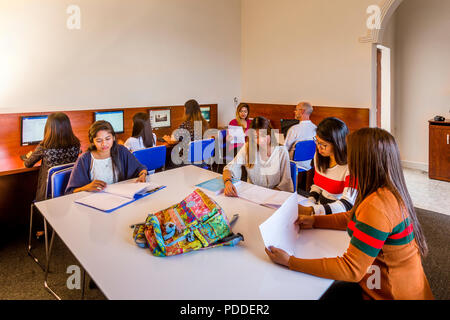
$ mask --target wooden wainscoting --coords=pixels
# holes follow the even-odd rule
[[[317,125],[324,119],[328,117],[335,117],[340,119],[346,123],[351,133],[361,128],[369,126],[369,108],[354,108],[330,106],[313,106],[314,110],[311,116],[311,121]],[[294,111],[296,106],[294,105],[271,104],[253,103],[247,103],[250,108],[250,117],[253,118],[258,116],[262,116],[270,119],[274,128],[281,129],[281,119],[295,119]]]

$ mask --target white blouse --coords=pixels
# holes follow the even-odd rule
[[[271,156],[266,160],[262,160],[258,152],[255,158],[255,163],[252,168],[247,167],[246,164],[247,149],[245,145],[240,150],[236,156],[224,169],[230,171],[234,179],[241,179],[241,167],[246,166],[248,181],[250,183],[267,188],[290,192],[294,192],[294,189],[290,173],[290,163],[289,154],[285,146],[276,146],[272,152]]]
[[[133,137],[129,137],[124,144],[125,147],[131,152],[138,151],[136,150],[141,150],[146,148],[143,142],[143,141],[142,137],[137,138]],[[157,139],[155,133],[153,133],[154,145],[155,147]]]
[[[112,184],[118,181],[118,176],[114,177],[113,170],[112,162],[112,158],[111,157],[104,159],[95,159],[93,155],[91,155],[92,159],[92,164],[90,172],[90,175],[91,181],[98,180],[104,181],[108,184]]]

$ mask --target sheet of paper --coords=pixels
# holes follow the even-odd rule
[[[266,204],[274,206],[279,207],[293,194],[289,192],[274,190],[270,190],[272,191],[272,195],[267,199],[265,199],[266,203]]]
[[[230,126],[232,125],[228,126],[228,136],[229,134],[232,138],[232,142],[235,143],[245,143],[245,134],[242,127],[240,126]]]
[[[265,247],[273,246],[286,251],[289,255],[293,255],[295,250],[295,244],[298,237],[298,229],[294,224],[298,216],[297,194],[294,193],[287,199],[279,209],[272,214],[272,216],[259,226],[260,231],[265,245]]]
[[[76,202],[82,204],[101,210],[106,211],[116,208],[125,204],[131,201],[131,199],[104,192],[100,192],[98,193],[93,193],[83,198],[77,200]]]
[[[249,201],[274,208],[279,208],[292,194],[292,193],[270,189],[248,183],[241,183],[235,185],[238,195],[238,197]]]
[[[128,182],[121,183],[111,184],[106,187],[103,192],[117,195],[131,199],[133,199],[135,194],[140,192],[144,190],[150,190],[159,186],[154,183],[149,182],[147,183],[137,183],[133,181],[126,181]]]

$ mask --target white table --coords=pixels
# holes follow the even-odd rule
[[[270,261],[264,250],[264,246],[258,226],[272,214],[274,210],[237,198],[228,198],[223,195],[212,196],[224,210],[229,218],[235,213],[239,213],[239,218],[233,228],[234,233],[243,233],[245,240],[235,247],[222,247],[192,252],[186,254],[164,258],[152,256],[148,249],[139,248],[134,242],[130,225],[144,221],[148,214],[164,209],[180,201],[195,189],[196,184],[218,176],[216,173],[192,166],[188,166],[159,173],[149,176],[152,182],[166,185],[166,188],[115,211],[109,214],[74,203],[74,200],[86,196],[85,192],[74,194],[36,203],[37,207],[106,296],[110,299],[217,299],[230,300],[241,299],[245,300],[274,299],[318,299],[333,281],[289,270]],[[350,240],[346,232],[329,230],[302,230],[296,250],[297,257],[308,258],[333,257],[344,253]]]

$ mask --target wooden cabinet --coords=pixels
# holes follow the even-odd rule
[[[432,120],[429,121],[429,178],[441,180],[450,182],[450,121],[448,118],[447,120],[440,122]]]

